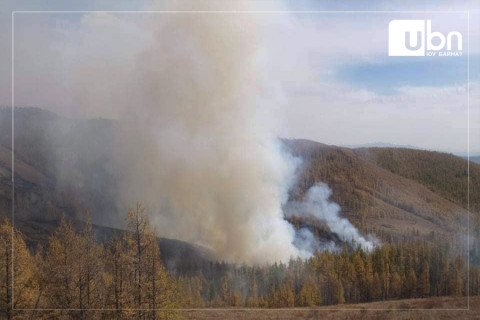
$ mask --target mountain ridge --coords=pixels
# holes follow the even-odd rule
[[[363,234],[372,233],[380,237],[382,241],[397,241],[410,238],[431,241],[443,238],[460,245],[465,234],[467,223],[467,206],[465,200],[467,161],[451,154],[400,148],[369,148],[351,149],[303,139],[282,139],[285,149],[304,160],[296,187],[290,191],[290,200],[301,199],[310,186],[323,181],[333,190],[331,199],[342,207],[341,215],[349,219]],[[115,121],[104,119],[70,119],[36,108],[21,108],[15,118],[16,131],[15,140],[15,212],[18,225],[24,224],[21,230],[34,242],[35,231],[49,233],[63,214],[80,222],[84,211],[90,209],[95,227],[109,234],[108,228],[119,228],[110,222],[123,216],[115,200],[117,189],[116,169],[111,162],[116,126]],[[9,217],[11,213],[11,110],[3,109],[0,114],[0,215]],[[471,193],[479,190],[480,165],[470,163],[470,210],[474,219],[478,217],[480,199]],[[328,229],[318,221],[292,221],[294,226],[303,225],[311,226],[327,239],[331,236]],[[70,185],[58,174],[57,166],[59,162],[73,172],[77,185]],[[96,181],[91,188],[90,181]],[[112,212],[117,216],[109,217]],[[28,221],[36,222],[29,225]]]

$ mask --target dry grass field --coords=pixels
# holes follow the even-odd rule
[[[197,320],[204,319],[249,319],[261,320],[292,319],[330,319],[339,320],[348,319],[383,320],[391,319],[396,320],[419,319],[431,320],[444,319],[480,319],[480,297],[476,296],[470,298],[470,310],[467,309],[467,298],[463,297],[459,298],[449,297],[401,300],[336,306],[322,307],[311,309],[298,308],[294,309],[277,309],[273,310],[263,309],[211,309],[183,311],[182,314],[184,318]],[[406,309],[418,309],[416,310],[404,310]]]

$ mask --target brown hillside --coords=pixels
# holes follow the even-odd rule
[[[458,197],[454,191],[448,196],[442,196],[441,189],[448,195],[448,190],[440,185],[435,189],[421,183],[420,179],[409,179],[384,168],[366,156],[365,151],[361,152],[345,148],[314,143],[302,140],[287,140],[286,144],[294,154],[304,159],[304,165],[297,189],[292,192],[292,198],[300,198],[309,187],[318,182],[326,182],[333,191],[332,200],[341,205],[343,215],[365,231],[372,231],[385,239],[392,237],[398,239],[405,237],[418,237],[426,239],[432,239],[433,234],[440,234],[452,240],[456,239],[458,235],[465,231],[467,226],[467,210],[461,204]],[[459,158],[452,159],[449,155],[431,153],[439,157],[446,157],[437,170],[440,175],[451,160],[453,168],[467,162]],[[413,160],[405,165],[415,168],[417,165]],[[434,174],[436,162],[432,161],[431,174]],[[460,185],[462,181],[461,175],[456,181]],[[400,152],[410,152],[400,148]]]
[[[466,209],[467,161],[452,155],[407,149],[376,148],[362,149],[341,148],[306,140],[284,140],[287,148],[304,160],[297,187],[290,193],[292,198],[299,199],[309,187],[318,182],[326,182],[333,191],[332,199],[342,207],[342,215],[348,218],[364,232],[373,232],[384,240],[397,240],[418,238],[432,240],[439,236],[454,243],[459,235],[465,234],[467,213]],[[117,127],[112,120],[92,119],[78,120],[63,118],[42,110],[33,108],[20,108],[16,111],[15,160],[15,212],[18,219],[46,222],[55,221],[63,214],[75,218],[81,217],[85,208],[91,209],[94,223],[110,226],[121,216],[114,200],[117,190],[118,169],[111,165],[111,149],[115,147],[113,140]],[[0,214],[10,217],[11,203],[11,125],[11,109],[0,110]],[[470,198],[472,212],[478,212],[480,198],[480,165],[470,164],[471,183]],[[57,169],[66,153],[73,160],[69,169],[75,177],[75,185],[63,184]],[[328,230],[317,230],[322,233],[328,238]],[[302,221],[299,223],[316,225],[311,221]]]
[[[431,190],[465,208],[467,208],[468,203],[467,198],[468,190],[467,186],[468,168],[468,163],[465,159],[449,154],[419,150],[409,149],[381,148],[373,148],[363,149],[354,149],[354,153],[364,159],[370,161],[383,168],[391,172],[415,181],[425,186]],[[480,165],[472,162],[470,164],[470,207],[472,211],[478,212],[480,208]]]

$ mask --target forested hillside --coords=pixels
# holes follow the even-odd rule
[[[362,149],[352,149],[330,146],[306,140],[284,140],[290,151],[303,159],[303,166],[296,190],[292,191],[291,197],[295,199],[301,198],[309,187],[318,182],[326,182],[333,191],[332,199],[341,206],[343,215],[348,218],[365,232],[372,232],[386,241],[399,241],[407,239],[429,240],[434,242],[440,239],[447,239],[453,245],[457,244],[459,248],[465,248],[465,241],[463,237],[467,228],[467,160],[447,154],[407,149],[386,149],[382,148]],[[473,232],[478,224],[478,194],[473,196],[474,190],[480,189],[480,166],[472,163],[470,167],[471,178],[470,185],[471,224]],[[389,155],[393,164],[389,165],[385,154]]]
[[[332,200],[341,205],[341,214],[346,217],[364,232],[372,232],[384,240],[400,240],[414,236],[419,240],[431,239],[437,235],[454,243],[464,241],[457,236],[465,233],[467,225],[467,161],[452,155],[418,150],[385,148],[347,149],[304,140],[284,140],[287,149],[302,159],[303,164],[297,184],[291,192],[291,199],[300,199],[309,187],[319,182],[325,182],[333,191]],[[112,160],[114,148],[120,148],[115,138],[117,127],[114,121],[101,119],[69,119],[37,108],[20,108],[16,111],[15,158],[16,198],[15,213],[19,221],[55,222],[64,214],[80,221],[86,209],[91,212],[93,223],[113,227],[125,227],[117,199],[121,168]],[[0,110],[0,212],[4,217],[11,209],[11,178],[10,174],[11,144],[11,109]],[[480,188],[480,165],[470,164],[470,208],[474,227],[478,216]],[[317,222],[318,233],[328,237],[328,230]],[[316,222],[296,221],[296,225]],[[25,229],[25,234],[28,239],[31,232]]]
[[[125,233],[119,227],[125,228],[126,216],[112,214],[117,211],[116,194],[118,190],[116,182],[118,178],[112,165],[112,150],[115,121],[101,119],[68,119],[38,108],[17,108],[15,115],[15,227],[21,230],[24,239],[29,248],[34,249],[39,245],[47,245],[49,237],[59,225],[62,217],[66,216],[70,219],[75,230],[83,229],[87,214],[93,219],[92,231],[98,241],[102,243],[108,241],[111,237]],[[11,108],[0,108],[0,218],[12,217],[12,192],[11,159],[12,127]],[[163,253],[163,261],[170,270],[177,268],[184,270],[198,269],[198,264],[209,260],[212,256],[208,250],[185,242],[159,237],[158,243]]]
[[[0,279],[4,292],[0,301],[0,310],[3,318],[30,319],[31,312],[13,311],[10,306],[14,298],[15,309],[53,309],[35,313],[35,319],[67,318],[92,319],[114,318],[119,319],[137,319],[177,318],[178,312],[159,313],[161,309],[220,307],[274,308],[305,307],[397,299],[452,295],[459,296],[480,294],[480,275],[478,267],[470,267],[470,274],[468,278],[465,257],[461,255],[452,256],[447,246],[433,246],[424,242],[411,242],[394,245],[386,244],[369,252],[346,246],[339,252],[323,251],[306,260],[297,259],[271,265],[255,266],[238,266],[218,262],[206,264],[198,271],[182,275],[175,275],[165,269],[160,258],[161,254],[147,215],[141,205],[128,212],[128,226],[130,233],[115,236],[103,244],[97,242],[89,222],[78,232],[68,219],[63,219],[45,246],[40,246],[33,252],[27,248],[22,234],[16,230],[12,236],[12,227],[7,220],[0,227],[0,246],[1,258]],[[65,313],[58,309],[74,309]],[[16,263],[10,264],[14,256]],[[84,309],[97,309],[92,312]]]
[[[268,308],[314,306],[438,296],[478,294],[480,289],[478,267],[480,263],[480,224],[478,219],[480,166],[470,163],[470,238],[467,242],[467,161],[452,155],[417,150],[384,148],[348,149],[305,140],[283,140],[285,150],[302,160],[296,185],[290,192],[290,200],[301,200],[312,185],[324,181],[332,190],[332,200],[341,206],[341,214],[358,227],[363,234],[372,233],[381,240],[381,245],[369,252],[343,242],[322,221],[292,216],[288,219],[297,228],[308,226],[316,237],[337,243],[337,250],[316,252],[311,258],[260,266],[236,265],[214,260],[207,250],[180,241],[158,238],[149,226],[148,217],[140,206],[126,215],[115,203],[119,171],[111,161],[116,125],[112,120],[67,119],[35,108],[25,108],[16,115],[15,160],[15,233],[13,237],[16,258],[14,266],[15,288],[11,287],[11,226],[6,219],[1,228],[2,240],[0,278],[5,294],[0,297],[5,317],[14,315],[9,309],[14,288],[16,292],[16,308],[107,308],[114,311],[88,313],[72,312],[72,318],[129,318],[136,313],[120,310],[133,308],[250,307]],[[12,205],[10,110],[4,109],[0,113],[0,216],[10,218]],[[44,312],[36,319],[58,317],[61,312]],[[467,244],[470,240],[470,274],[468,278]],[[138,317],[157,318],[161,315],[147,312]],[[31,318],[28,314],[16,313],[17,318]],[[172,311],[169,318],[180,315]],[[55,138],[65,130],[68,134]]]
[[[387,148],[370,148],[368,149],[356,149],[353,151],[363,159],[370,161],[381,167],[398,175],[415,181],[425,186],[434,192],[462,207],[467,208],[468,200],[468,190],[467,186],[468,168],[468,162],[464,159],[451,154],[411,149]],[[470,210],[477,213],[480,209],[480,165],[474,163],[470,163]]]

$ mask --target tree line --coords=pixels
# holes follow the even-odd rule
[[[128,232],[103,243],[97,242],[88,218],[85,226],[78,231],[67,218],[63,218],[45,246],[39,246],[33,250],[27,246],[24,238],[6,219],[0,226],[0,282],[0,310],[2,318],[15,319],[174,319],[181,315],[173,309],[186,308],[227,307],[272,308],[305,307],[396,299],[456,295],[478,295],[480,290],[480,274],[478,268],[470,266],[470,274],[467,278],[467,262],[464,256],[453,254],[447,245],[434,245],[428,242],[408,242],[397,244],[386,244],[370,252],[348,246],[334,252],[318,251],[309,259],[292,259],[288,262],[258,266],[238,265],[222,262],[210,262],[189,273],[168,270],[163,266],[157,239],[142,206],[138,205],[128,212]],[[67,313],[60,309],[71,309]]]

